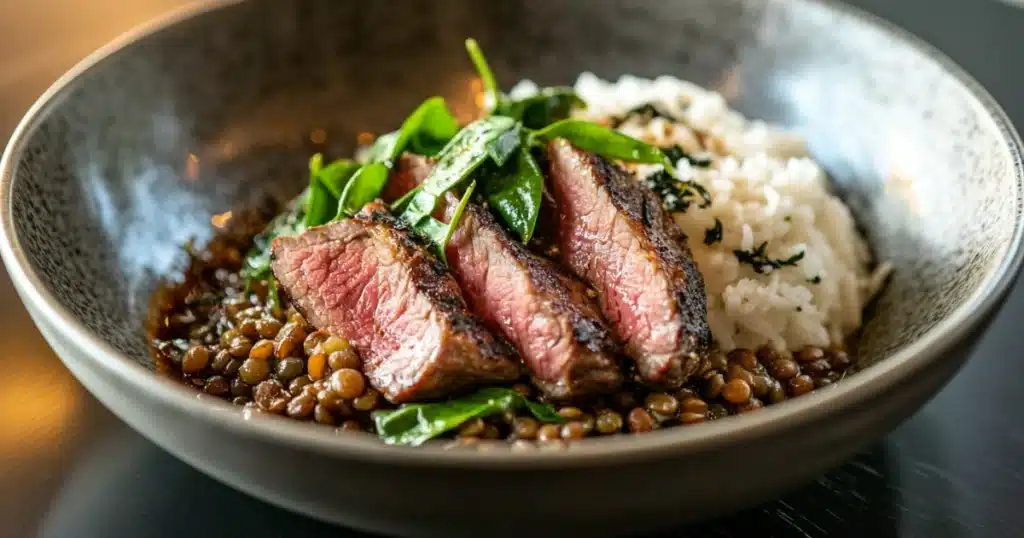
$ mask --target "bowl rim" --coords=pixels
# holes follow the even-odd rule
[[[243,4],[245,0],[197,0],[129,30],[83,59],[54,82],[32,105],[14,131],[0,162],[0,255],[23,302],[34,311],[37,323],[65,336],[77,353],[64,361],[90,360],[104,373],[178,411],[209,422],[241,436],[279,443],[329,456],[392,464],[499,469],[569,468],[603,465],[627,454],[632,462],[697,453],[794,429],[819,421],[841,407],[856,406],[892,389],[936,361],[970,337],[1001,304],[1019,273],[1024,255],[1021,242],[1024,237],[1024,161],[1021,138],[996,100],[966,71],[932,45],[896,25],[860,9],[832,0],[786,0],[792,3],[816,5],[879,30],[889,38],[904,43],[948,72],[993,122],[1013,160],[1012,167],[1018,187],[1017,214],[1012,240],[997,268],[978,289],[946,318],[912,343],[861,372],[829,388],[752,413],[703,424],[698,428],[671,428],[642,435],[591,439],[571,444],[568,450],[536,452],[446,450],[433,444],[416,447],[387,446],[370,435],[346,435],[277,417],[246,419],[238,407],[218,399],[201,397],[192,389],[148,369],[95,335],[56,300],[29,264],[15,231],[11,195],[17,168],[27,141],[53,108],[60,104],[80,77],[121,50],[174,25],[208,13]]]

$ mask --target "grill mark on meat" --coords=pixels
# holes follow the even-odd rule
[[[597,305],[587,294],[586,286],[549,261],[534,254],[507,233],[484,206],[471,202],[467,207],[446,250],[451,270],[464,292],[471,310],[481,317],[489,328],[507,338],[517,347],[524,362],[533,374],[534,383],[550,397],[562,399],[588,394],[612,392],[621,385],[622,378],[617,358],[619,347],[602,319]],[[405,189],[413,188],[426,177],[432,164],[425,158],[407,155],[402,158],[397,172]],[[435,216],[447,222],[458,203],[458,198],[450,192],[441,203]],[[400,197],[404,192],[391,192],[390,197]]]
[[[379,204],[368,205],[356,218],[313,228],[296,237],[282,237],[274,240],[272,267],[283,289],[297,309],[315,326],[343,336],[361,353],[367,378],[388,400],[396,403],[440,397],[481,383],[514,381],[521,373],[510,344],[490,334],[477,317],[471,314],[453,277],[447,272],[445,266],[412,239],[406,229]]]
[[[555,140],[549,146],[550,176],[560,215],[558,237],[564,263],[578,276],[591,283],[597,291],[602,311],[634,360],[641,377],[648,383],[675,388],[696,372],[711,343],[703,280],[686,246],[686,238],[669,215],[665,213],[656,197],[636,183],[628,172],[600,157],[573,147],[566,140]]]

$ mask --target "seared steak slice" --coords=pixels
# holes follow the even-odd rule
[[[676,388],[696,371],[711,342],[707,319],[706,295],[702,277],[693,261],[684,236],[653,194],[638,184],[626,171],[598,156],[575,148],[564,139],[549,143],[548,152],[552,190],[559,208],[558,240],[563,261],[576,275],[592,284],[597,291],[601,308],[610,325],[624,343],[627,353],[635,360],[638,372],[646,382]]]
[[[504,336],[516,346],[523,361],[532,373],[535,384],[551,397],[562,399],[588,394],[613,392],[621,385],[621,375],[616,357],[618,348],[600,315],[595,301],[588,297],[585,285],[546,260],[530,252],[503,229],[484,206],[469,203],[446,250],[449,266],[465,295],[471,310],[482,318],[493,331]],[[399,180],[407,188],[415,187],[426,177],[432,164],[421,157],[406,155],[398,167]],[[459,204],[457,197],[449,193],[438,214],[446,222]]]
[[[298,236],[276,238],[272,246],[272,269],[282,289],[311,324],[347,338],[361,354],[367,379],[390,401],[396,403],[440,397],[479,383],[514,381],[520,374],[514,351],[505,341],[494,337],[468,309],[456,282],[437,259],[413,241],[380,203],[370,204],[358,217],[313,228]]]

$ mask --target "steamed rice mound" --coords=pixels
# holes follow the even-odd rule
[[[713,202],[705,208],[696,203],[674,216],[689,239],[689,246],[706,283],[709,325],[718,347],[725,351],[769,345],[780,350],[796,351],[806,346],[837,347],[861,326],[863,310],[890,270],[885,263],[873,270],[870,249],[857,231],[850,210],[829,189],[827,175],[807,153],[803,138],[758,121],[750,121],[729,108],[722,95],[670,76],[651,80],[626,75],[613,84],[584,72],[574,87],[589,107],[576,113],[578,117],[614,126],[626,134],[661,147],[678,146],[689,155],[711,162],[708,167],[694,166],[686,158],[677,162],[677,180],[695,182],[708,191]],[[670,118],[628,113],[648,103]],[[661,170],[661,166],[630,166],[640,179]],[[512,90],[513,96],[529,95],[537,88],[526,80]],[[758,253],[770,263],[754,265],[739,253]],[[770,261],[795,260],[775,267]]]

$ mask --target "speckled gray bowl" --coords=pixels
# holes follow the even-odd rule
[[[633,533],[709,516],[766,499],[833,466],[910,415],[954,374],[1004,298],[1021,265],[1021,142],[993,100],[957,67],[925,45],[890,26],[836,5],[804,0],[525,0],[516,2],[432,1],[256,0],[244,3],[210,2],[176,14],[100,50],[54,85],[21,123],[2,161],[2,256],[39,329],[82,383],[126,422],[175,455],[228,484],[276,504],[339,524],[407,535],[519,535],[522,529],[552,535]],[[142,321],[152,290],[183,263],[182,244],[190,238],[209,239],[211,215],[300,190],[312,131],[322,129],[331,150],[350,151],[358,132],[390,129],[425,95],[445,94],[462,114],[470,111],[472,70],[461,47],[468,34],[480,39],[504,82],[525,76],[544,83],[568,83],[583,69],[603,75],[671,73],[725,90],[739,110],[804,131],[858,217],[878,254],[894,264],[896,274],[869,315],[858,359],[868,368],[828,389],[754,413],[695,427],[582,442],[565,453],[476,452],[386,447],[373,438],[272,418],[244,419],[237,408],[205,398],[153,372]]]

